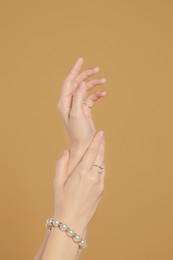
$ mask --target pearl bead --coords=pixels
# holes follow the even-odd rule
[[[87,244],[85,240],[81,240],[81,243],[80,241],[79,245],[81,248],[86,248],[87,246]]]
[[[74,230],[69,229],[67,232],[67,235],[71,237],[74,236],[75,233]]]
[[[58,227],[59,223],[60,222],[56,219],[53,220],[53,225],[54,227]]]
[[[66,224],[62,223],[60,224],[60,228],[62,231],[66,231],[68,228]]]
[[[47,224],[48,226],[52,226],[53,222],[53,219],[51,218],[47,220]]]
[[[58,219],[50,218],[49,219],[48,218],[46,222],[46,226],[50,231],[52,228],[53,227],[58,227],[61,231],[65,231],[66,232],[68,236],[72,238],[74,242],[78,243],[79,247],[80,248],[82,249],[87,247],[87,243],[86,240],[82,239],[80,235],[79,235],[72,229],[67,225],[66,224],[61,222]]]
[[[75,234],[75,237],[74,235],[73,239],[75,242],[80,242],[81,241],[81,237],[79,235]]]

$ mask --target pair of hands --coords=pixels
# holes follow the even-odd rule
[[[84,60],[80,57],[74,65],[64,81],[60,98],[58,103],[58,107],[62,116],[69,137],[70,147],[60,158],[56,163],[56,166],[54,182],[55,204],[55,209],[54,216],[79,230],[85,229],[95,213],[104,191],[105,172],[99,173],[98,167],[93,165],[103,166],[105,144],[103,131],[96,132],[96,130],[92,118],[91,110],[97,100],[106,96],[106,91],[98,91],[88,96],[88,91],[99,85],[103,85],[106,81],[106,78],[94,79],[88,79],[92,76],[96,75],[99,71],[98,67],[88,69],[80,73]]]

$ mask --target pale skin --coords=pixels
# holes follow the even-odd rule
[[[106,83],[106,78],[96,78],[88,80],[91,76],[96,75],[100,71],[99,67],[90,68],[80,73],[80,71],[84,62],[83,58],[79,58],[73,66],[70,72],[67,76],[64,81],[60,98],[58,102],[58,106],[66,128],[68,133],[70,144],[70,159],[68,169],[69,174],[74,167],[75,167],[86,150],[92,139],[96,130],[92,119],[92,115],[91,111],[96,101],[106,96],[106,91],[97,91],[92,94],[87,96],[88,92],[92,89],[98,86]],[[87,80],[89,81],[85,82]]]
[[[97,185],[100,193],[96,200],[95,207],[90,205],[84,216],[79,216],[80,209],[84,210],[85,206],[92,196],[86,196],[85,204],[79,199],[84,192],[92,186],[83,177],[83,185],[81,191],[77,190],[76,197],[72,197],[78,185],[76,176],[81,176],[80,172],[85,172],[85,176],[98,176],[98,170],[96,166],[91,170],[94,167],[87,168],[86,163],[85,165],[86,169],[81,167],[82,162],[88,153],[93,154],[91,160],[93,164],[103,165],[104,157],[104,134],[99,140],[92,118],[91,110],[97,100],[106,96],[106,91],[99,91],[87,96],[89,90],[94,88],[99,85],[103,85],[106,81],[106,78],[94,79],[90,79],[90,77],[96,75],[99,71],[99,67],[88,69],[80,73],[84,60],[80,57],[74,65],[64,81],[60,98],[58,102],[58,106],[66,128],[68,133],[70,144],[69,150],[56,162],[56,172],[55,176],[62,176],[61,169],[65,169],[65,175],[68,181],[65,181],[66,186],[70,181],[69,190],[66,188],[68,195],[64,196],[64,193],[58,193],[59,190],[63,191],[63,182],[60,184],[54,185],[55,195],[55,207],[54,216],[66,223],[74,229],[84,238],[86,234],[89,221],[93,216],[98,206],[104,190],[104,175],[99,176],[101,184]],[[60,230],[54,229],[48,232],[42,245],[38,253],[35,257],[34,260],[47,259],[51,260],[56,259],[79,259],[81,252],[76,244]],[[70,211],[72,201],[75,202],[76,210],[77,214],[73,209],[73,216]],[[88,175],[90,171],[96,173]],[[65,201],[67,201],[67,205],[65,208]],[[90,152],[95,149],[95,153]],[[97,152],[97,156],[93,155]],[[96,198],[96,194],[92,197]],[[96,147],[93,149],[93,144]],[[87,215],[88,211],[90,214]]]
[[[104,190],[104,174],[99,174],[97,167],[93,166],[95,164],[96,158],[102,163],[103,157],[103,152],[101,148],[104,137],[103,132],[98,132],[78,165],[74,170],[69,178],[67,174],[67,168],[69,156],[68,150],[60,159],[57,163],[54,183],[55,197],[55,210],[54,217],[62,220],[75,230],[79,234],[84,238],[86,229],[90,220],[94,215],[96,211]],[[65,233],[54,227],[50,234],[41,260],[54,260],[58,259],[67,260],[73,260],[77,259],[79,249],[77,244],[72,241]]]

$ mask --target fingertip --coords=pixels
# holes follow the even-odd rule
[[[107,95],[107,92],[105,91],[98,91],[100,92],[96,92],[96,94],[98,98],[103,97]]]
[[[107,79],[106,78],[102,78],[101,81],[102,83],[106,83],[107,81]]]
[[[96,72],[100,71],[100,68],[98,66],[94,68],[95,73]]]
[[[107,93],[108,92],[104,91],[102,92],[101,93],[102,98],[103,97],[107,95]]]
[[[78,62],[83,63],[84,62],[84,58],[83,57],[79,57],[78,60]]]

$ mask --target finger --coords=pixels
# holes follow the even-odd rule
[[[102,78],[100,79],[94,79],[87,82],[87,90],[90,90],[99,85],[102,85],[106,83],[106,78]]]
[[[86,80],[90,77],[98,73],[100,69],[99,67],[94,67],[96,68],[91,68],[84,71],[80,74],[78,76],[75,80],[74,85],[74,89],[72,90],[75,90],[79,85],[81,81],[85,81]]]
[[[98,131],[93,140],[89,146],[81,161],[80,165],[81,169],[83,169],[87,172],[89,172],[94,163],[96,158],[99,151],[100,145],[101,145],[104,138],[104,134],[103,131]]]
[[[80,58],[78,58],[74,65],[73,65],[71,70],[67,76],[67,78],[66,76],[67,81],[71,81],[73,82],[75,80],[79,73],[84,62],[84,60],[81,56]]]
[[[104,139],[100,147],[99,151],[97,155],[93,166],[98,173],[100,177],[100,179],[103,183],[104,182],[105,174],[104,163],[105,147],[105,141]],[[103,170],[102,170],[98,167],[103,167]],[[91,174],[93,174],[92,171]]]
[[[75,92],[74,92],[72,105],[70,115],[70,117],[77,117],[81,115],[83,115],[83,105],[86,94],[87,94],[86,89],[86,84],[83,80],[83,82],[81,82],[80,87],[79,86]]]
[[[104,184],[106,175],[106,168],[105,164],[102,165],[104,169],[102,172],[101,174],[100,172],[100,182]]]
[[[72,68],[68,75],[67,76],[64,83],[62,91],[62,96],[66,96],[73,92],[74,82],[80,71],[84,62],[84,59],[83,58],[79,58],[75,63]]]
[[[62,155],[56,162],[55,177],[55,184],[62,187],[65,182],[67,177],[66,172],[67,172],[67,168],[69,156],[69,152],[67,149]]]
[[[79,58],[73,66],[70,72],[66,78],[63,85],[61,92],[60,98],[59,99],[58,104],[57,104],[62,116],[63,120],[64,120],[66,125],[67,125],[68,121],[68,119],[72,102],[73,82],[74,84],[75,79],[79,72],[82,66],[84,61],[83,58]]]
[[[94,163],[95,165],[102,166],[104,161],[105,149],[105,142],[104,139],[100,147]]]
[[[96,92],[87,97],[86,102],[85,100],[84,105],[88,106],[87,107],[87,108],[91,108],[93,107],[95,102],[101,98],[106,96],[108,94],[104,91],[98,91],[100,92]]]

